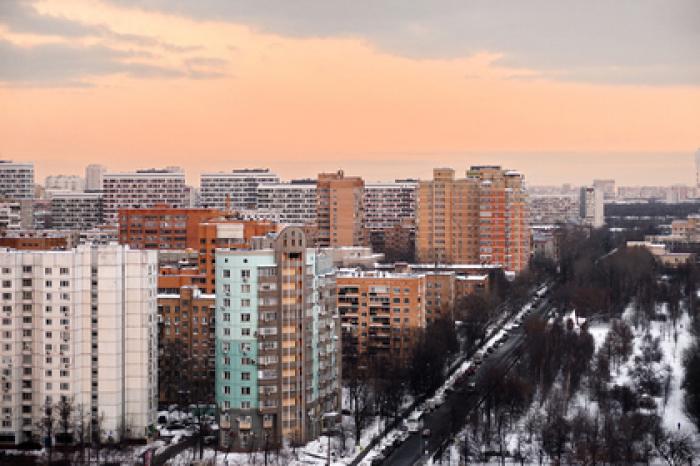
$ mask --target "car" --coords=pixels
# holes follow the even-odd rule
[[[475,392],[476,390],[476,383],[474,382],[470,382],[467,386],[468,393],[469,392]]]
[[[476,366],[471,365],[466,371],[466,374],[469,376],[474,375],[476,372]]]
[[[487,354],[491,354],[492,353],[495,351],[495,347],[494,346],[490,346],[487,350]]]
[[[430,429],[428,428],[427,428],[423,430],[421,434],[424,438],[430,437],[432,433]]]

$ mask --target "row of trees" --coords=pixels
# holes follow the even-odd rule
[[[448,319],[441,319],[433,322],[417,336],[414,346],[405,360],[392,358],[387,354],[359,355],[351,353],[345,355],[343,375],[345,388],[348,392],[350,404],[349,408],[354,420],[354,437],[359,441],[363,432],[373,418],[378,417],[392,424],[399,419],[400,411],[407,395],[412,395],[416,400],[424,397],[439,387],[444,379],[446,369],[460,349],[453,322]]]

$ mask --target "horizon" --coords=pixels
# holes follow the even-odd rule
[[[210,169],[201,167],[203,163],[191,164],[157,163],[158,159],[137,165],[131,163],[111,164],[98,159],[91,161],[84,165],[80,162],[22,160],[3,156],[2,158],[17,162],[34,164],[35,182],[42,185],[48,175],[77,175],[84,178],[86,166],[93,163],[104,165],[108,172],[128,172],[142,169],[175,166],[182,168],[188,185],[198,187],[201,173],[229,172],[235,169],[256,168],[266,168],[280,177],[281,181],[304,178],[315,178],[318,173],[335,171],[341,169],[351,176],[360,176],[367,182],[384,182],[408,178],[423,180],[432,178],[432,169],[443,166],[453,168],[458,176],[462,176],[469,166],[489,164],[521,172],[529,186],[590,185],[594,179],[614,179],[617,186],[650,186],[695,185],[695,153],[618,153],[576,154],[578,159],[564,158],[561,152],[531,154],[494,152],[474,154],[450,154],[439,160],[431,159],[406,158],[399,171],[394,162],[368,161],[361,159],[351,160],[346,156],[339,160],[315,165],[317,169],[279,160],[270,165],[229,162],[218,162]],[[449,157],[465,159],[458,165],[459,160],[450,161]],[[560,170],[565,166],[568,172],[562,176]],[[597,163],[591,163],[590,158],[600,158]],[[677,159],[669,165],[668,158]],[[546,170],[542,170],[542,163],[546,163]],[[630,164],[630,158],[634,158],[634,164]],[[524,157],[530,160],[519,161]]]

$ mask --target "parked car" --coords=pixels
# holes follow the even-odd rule
[[[422,436],[426,438],[431,436],[431,430],[428,428],[427,428],[422,431]]]

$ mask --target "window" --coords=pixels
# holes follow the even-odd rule
[[[251,380],[251,373],[249,372],[242,372],[241,375],[241,380],[245,380],[247,381]]]
[[[250,401],[241,401],[241,409],[250,409],[251,405]],[[249,419],[249,416],[248,417]]]
[[[223,321],[226,322],[230,322],[230,313],[224,313],[223,316]]]
[[[251,388],[246,386],[242,387],[241,388],[241,395],[250,395],[251,391]]]
[[[250,314],[248,313],[242,313],[241,316],[241,321],[244,322],[250,322]]]
[[[59,273],[62,275],[67,275],[69,273],[69,269],[67,268],[60,268]]]
[[[241,299],[241,307],[245,308],[250,307],[250,299]]]
[[[231,372],[229,371],[225,371],[224,370],[223,375],[224,380],[230,380],[231,378]]]
[[[228,269],[224,269],[223,272],[223,277],[226,278],[230,278],[230,270]]]
[[[241,285],[241,293],[250,293],[250,285],[248,284],[245,284]]]
[[[241,278],[245,280],[250,278],[250,270],[248,269],[242,269],[241,272]]]
[[[250,328],[245,327],[241,329],[241,335],[244,336],[250,336]]]
[[[231,393],[230,388],[230,386],[226,385],[223,388],[224,394],[229,394]]]

